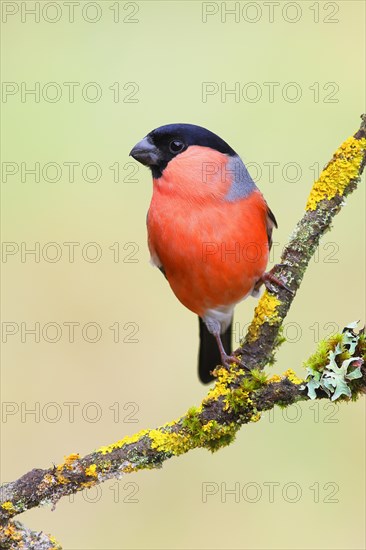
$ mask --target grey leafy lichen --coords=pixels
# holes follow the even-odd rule
[[[308,373],[308,377],[306,385],[310,399],[315,399],[317,396],[316,390],[319,389],[324,391],[329,398],[333,401],[337,400],[343,395],[349,398],[352,398],[351,382],[362,377],[361,367],[364,358],[354,355],[361,333],[357,334],[353,331],[357,326],[357,322],[353,322],[345,327],[342,334],[333,336],[334,349],[329,349],[327,356],[328,362],[322,365],[322,361],[317,362],[317,358],[313,356],[308,361],[308,365],[306,369]],[[324,341],[319,345],[320,349],[330,344]]]

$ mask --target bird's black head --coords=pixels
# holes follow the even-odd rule
[[[165,125],[153,130],[149,134],[133,147],[130,154],[133,158],[141,163],[150,167],[154,178],[159,178],[169,162],[171,160],[192,145],[207,147],[213,149],[233,157],[236,153],[227,143],[214,133],[202,127],[191,124],[180,123]]]

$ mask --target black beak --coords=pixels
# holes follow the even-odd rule
[[[159,151],[157,147],[152,143],[148,137],[145,137],[133,147],[129,154],[131,156],[136,160],[142,164],[147,166],[156,165],[159,163],[160,157]]]

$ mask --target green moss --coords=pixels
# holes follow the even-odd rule
[[[246,392],[251,392],[255,390],[256,386],[256,382],[250,377],[244,377],[241,382],[240,385],[241,389]]]
[[[191,407],[188,411],[182,423],[183,427],[188,431],[192,440],[194,444],[198,446],[204,435],[204,433],[201,420],[199,416],[199,410],[195,407]]]
[[[359,334],[359,338],[357,346],[357,351],[356,355],[360,356],[366,363],[366,337],[365,332],[360,332]]]
[[[204,426],[204,430],[206,434],[207,439],[204,446],[213,452],[214,452],[225,446],[229,445],[234,440],[239,427],[237,424],[233,423],[227,425],[219,424],[216,420],[212,420]]]
[[[318,345],[316,352],[307,359],[304,363],[304,367],[312,369],[314,371],[322,372],[327,364],[329,363],[329,351],[333,351],[337,344],[342,344],[342,334],[337,334],[332,336],[326,340],[321,340]],[[345,349],[344,353],[348,353]]]
[[[276,360],[275,356],[278,349],[286,340],[284,336],[284,330],[282,325],[281,325],[278,330],[270,356],[267,363],[269,367],[274,365]]]
[[[252,369],[250,374],[254,384],[254,388],[252,389],[258,389],[262,386],[267,383],[267,377],[266,373],[259,369]]]
[[[226,397],[225,401],[226,405],[225,409],[232,411],[237,414],[241,410],[245,410],[245,404],[248,400],[249,395],[249,391],[242,387],[237,389],[233,389]],[[252,384],[251,380],[250,384]],[[248,383],[249,384],[249,380]]]
[[[192,432],[199,430],[202,426],[198,413],[198,409],[195,407],[191,407],[187,412],[185,417],[183,421],[183,426],[188,429]]]
[[[331,337],[326,341],[320,342],[317,352],[305,363],[308,373],[306,384],[308,391],[308,396],[314,400],[317,396],[317,390],[323,391],[332,401],[339,400],[343,401],[356,398],[360,393],[364,392],[364,387],[363,374],[361,369],[363,361],[360,357],[360,353],[359,342],[362,331],[357,334],[353,331],[357,326],[356,321],[346,326],[341,334],[337,334]]]

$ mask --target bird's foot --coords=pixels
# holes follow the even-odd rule
[[[222,364],[225,368],[230,369],[233,363],[237,366],[239,366],[241,362],[239,358],[235,355],[234,354],[228,355],[225,353],[226,354],[221,354],[221,358]]]
[[[273,273],[274,270],[279,267],[281,267],[285,264],[278,264],[268,272],[265,272],[259,280],[256,286],[257,291],[263,283],[269,292],[272,290],[271,285],[275,285],[286,290],[292,294],[295,292],[289,288],[286,284]]]

